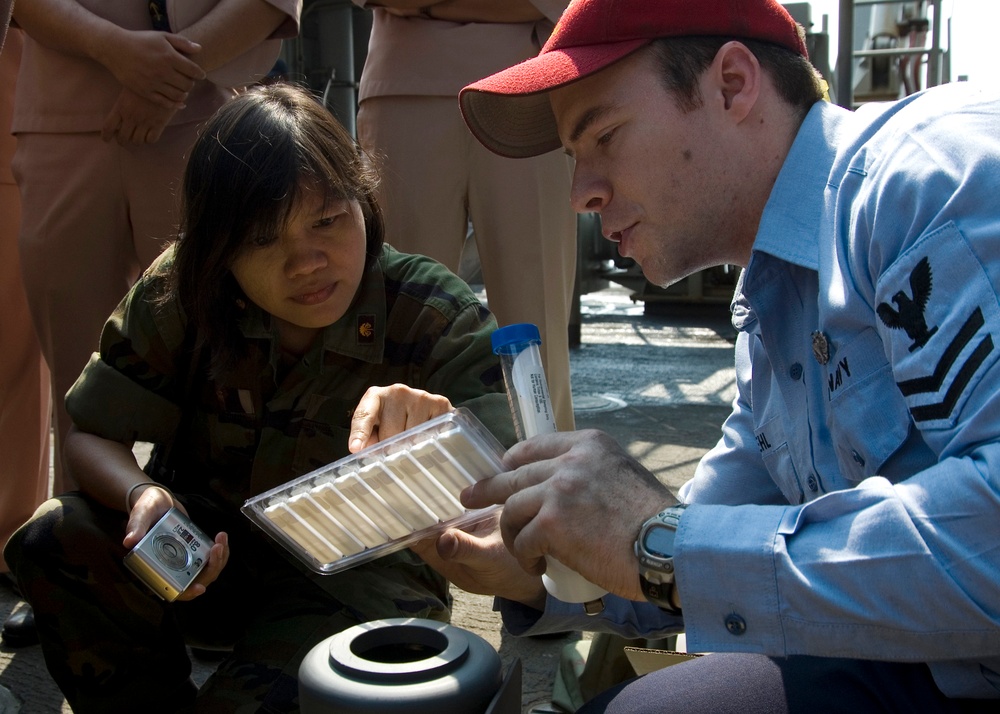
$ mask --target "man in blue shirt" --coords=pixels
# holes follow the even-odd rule
[[[689,652],[717,652],[643,677],[599,697],[587,710],[626,712],[992,711],[1000,694],[1000,215],[1000,93],[962,83],[850,112],[822,100],[822,83],[809,64],[800,29],[775,0],[575,0],[538,56],[467,87],[460,96],[465,119],[480,142],[504,156],[530,156],[561,144],[576,161],[572,198],[575,210],[600,212],[605,235],[656,284],[668,285],[699,269],[727,262],[744,267],[733,301],[738,394],[718,442],[676,498],[605,434],[592,431],[553,434],[516,445],[508,454],[509,471],[464,493],[466,506],[505,503],[499,538],[450,531],[425,553],[461,587],[496,594],[508,628],[519,634],[587,628],[643,637],[685,630]],[[598,617],[547,595],[538,579],[550,555],[610,592]]]

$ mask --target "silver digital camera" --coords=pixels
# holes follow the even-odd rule
[[[124,564],[160,597],[167,601],[172,601],[189,586],[205,564],[210,549],[214,541],[198,528],[179,509],[171,508],[124,558]]]

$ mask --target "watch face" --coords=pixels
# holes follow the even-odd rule
[[[652,555],[664,558],[671,558],[674,553],[674,543],[676,532],[674,529],[664,526],[654,525],[648,529],[644,541],[644,549]]]

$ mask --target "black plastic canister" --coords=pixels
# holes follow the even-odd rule
[[[484,714],[503,683],[502,664],[496,649],[478,635],[445,623],[418,618],[393,618],[369,622],[350,628],[319,643],[307,655],[299,668],[299,697],[301,714],[443,714]]]

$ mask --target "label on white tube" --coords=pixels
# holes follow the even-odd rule
[[[516,356],[511,367],[511,374],[515,393],[517,398],[525,435],[529,438],[541,434],[554,433],[556,429],[543,368],[530,350],[525,350]]]
[[[542,434],[553,433],[557,431],[547,387],[547,382],[537,349],[526,349],[518,354],[511,365],[510,371],[525,438],[529,438]],[[600,600],[607,591],[589,581],[554,558],[546,556],[547,568],[542,577],[545,588],[554,597],[566,603],[589,603]]]

